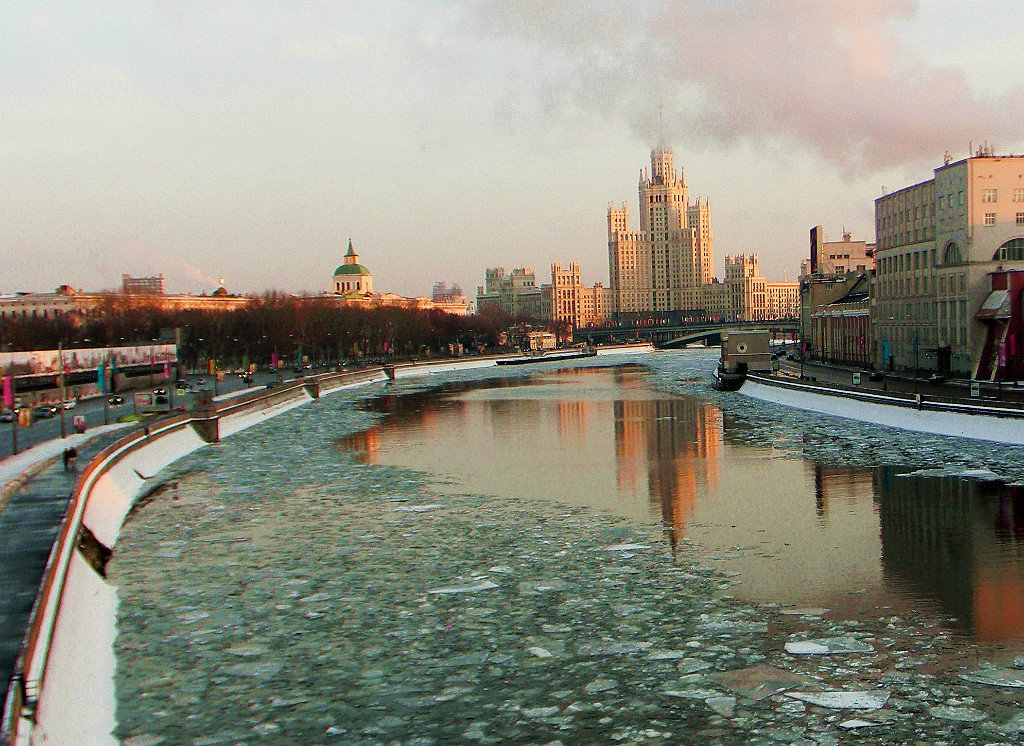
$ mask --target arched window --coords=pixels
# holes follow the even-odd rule
[[[993,261],[1020,261],[1024,260],[1024,238],[1015,238],[1004,243],[993,255]]]
[[[955,242],[951,242],[946,245],[944,252],[943,263],[945,265],[953,265],[962,263],[962,259],[960,250],[958,246]]]

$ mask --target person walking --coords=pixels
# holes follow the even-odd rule
[[[65,471],[75,471],[76,460],[78,455],[77,449],[74,446],[70,446],[63,451],[63,462]]]

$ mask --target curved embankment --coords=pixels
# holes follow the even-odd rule
[[[1024,411],[1014,408],[902,398],[894,396],[832,388],[750,375],[740,389],[740,393],[759,400],[814,412],[918,432],[1019,445],[1024,444]]]
[[[199,448],[332,391],[389,378],[380,367],[357,372],[318,376],[215,403],[209,410],[164,419],[109,446],[85,467],[72,495],[48,561],[26,634],[25,644],[5,701],[3,740],[21,745],[39,742],[62,744],[115,743],[114,645],[117,601],[116,590],[103,580],[105,564],[125,519],[149,480],[163,468]]]
[[[114,688],[117,594],[103,579],[106,562],[130,510],[146,488],[146,482],[171,463],[208,444],[328,393],[393,378],[406,378],[461,369],[495,366],[496,357],[472,357],[451,361],[413,364],[315,376],[213,402],[213,408],[162,420],[113,443],[87,465],[77,483],[49,557],[26,634],[25,644],[5,701],[3,728],[0,739],[20,746],[38,742],[58,744],[114,744],[116,702]],[[654,350],[649,344],[605,349],[602,354]]]

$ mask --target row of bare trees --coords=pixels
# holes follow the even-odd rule
[[[66,348],[145,344],[173,340],[173,330],[179,329],[179,358],[188,366],[210,358],[227,363],[249,361],[264,366],[275,357],[286,364],[304,358],[323,364],[365,359],[404,359],[450,355],[459,344],[466,350],[495,349],[503,339],[502,332],[512,320],[497,315],[458,316],[437,311],[422,311],[393,307],[364,308],[340,306],[320,298],[307,298],[270,293],[235,311],[162,309],[158,301],[112,294],[96,312],[84,317],[0,318],[0,350],[9,351],[56,348],[59,342]]]

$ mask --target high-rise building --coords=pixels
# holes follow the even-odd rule
[[[674,169],[672,149],[661,146],[651,152],[651,171],[641,170],[639,187],[640,231],[630,232],[627,207],[608,206],[609,269],[613,312],[621,319],[633,313],[679,311],[699,308],[700,287],[712,281],[713,241],[710,204],[706,201],[689,202],[683,171]]]
[[[477,300],[477,312],[498,311],[514,318],[523,317],[538,319],[546,319],[550,317],[550,291],[536,285],[536,277],[532,269],[527,267],[513,269],[510,274],[504,267],[487,268],[485,276],[485,286],[478,287]]]
[[[563,269],[561,264],[556,262],[551,265],[552,280],[550,287],[551,299],[550,303],[552,320],[556,322],[564,322],[574,328],[579,329],[607,322],[610,318],[610,305],[611,295],[609,289],[598,283],[589,288],[581,284],[580,275],[580,263],[571,261],[568,269]]]
[[[164,279],[162,274],[150,277],[133,277],[128,274],[122,274],[122,292],[126,294],[137,295],[165,295],[165,290]]]

